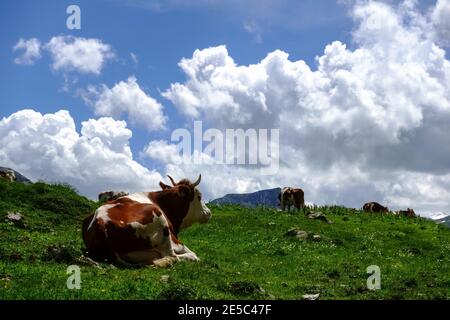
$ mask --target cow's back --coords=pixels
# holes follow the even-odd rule
[[[165,241],[164,237],[168,237],[169,233],[169,224],[164,214],[159,207],[151,203],[141,203],[127,197],[123,197],[116,200],[111,201],[97,209],[95,213],[87,218],[83,222],[83,239],[90,256],[99,259],[109,259],[121,254],[131,251],[142,250],[150,250]]]
[[[377,202],[370,202],[363,205],[363,211],[369,212],[378,213],[388,212],[389,210],[388,208],[383,206]]]

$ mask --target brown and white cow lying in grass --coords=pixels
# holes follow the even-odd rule
[[[161,191],[136,193],[121,197],[99,207],[94,214],[85,219],[83,223],[83,238],[90,256],[95,259],[108,259],[126,265],[146,265],[167,266],[178,260],[187,260],[198,261],[198,256],[184,245],[177,238],[179,232],[195,223],[207,223],[211,216],[211,212],[202,201],[200,192],[197,188],[201,180],[201,174],[196,182],[192,183],[185,178],[177,183],[169,176],[173,186],[169,186],[160,181]]]

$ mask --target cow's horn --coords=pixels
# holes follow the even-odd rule
[[[174,180],[170,175],[167,175],[168,177],[171,181],[174,187],[176,184]]]
[[[201,181],[201,174],[200,174],[196,182],[195,182],[191,185],[195,187],[199,185]]]

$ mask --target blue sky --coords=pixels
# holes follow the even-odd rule
[[[325,45],[334,40],[348,41],[352,25],[346,14],[347,7],[325,1],[306,1],[305,5],[282,6],[276,16],[266,19],[264,13],[254,16],[251,4],[238,9],[232,5],[186,5],[179,7],[168,2],[159,10],[153,8],[152,1],[107,1],[29,1],[0,1],[1,50],[0,69],[0,87],[3,92],[0,111],[0,116],[6,116],[20,109],[28,107],[36,108],[43,113],[56,111],[62,108],[68,109],[78,124],[93,116],[92,109],[72,92],[66,92],[61,89],[64,79],[63,74],[49,70],[50,60],[48,54],[32,66],[19,66],[12,63],[16,54],[11,50],[19,38],[37,38],[44,42],[54,36],[63,35],[101,39],[112,46],[116,56],[115,60],[108,63],[100,75],[81,75],[76,86],[81,88],[91,84],[103,83],[110,86],[133,75],[137,78],[141,87],[164,104],[166,113],[170,119],[167,132],[151,132],[151,138],[166,137],[172,129],[182,126],[182,120],[169,101],[161,97],[158,92],[167,89],[171,83],[183,81],[185,77],[177,65],[182,57],[190,57],[195,50],[225,44],[236,63],[245,65],[258,62],[276,48],[288,52],[293,60],[303,59],[313,67],[315,57],[323,52]],[[66,8],[73,3],[81,7],[82,30],[67,30],[66,25]],[[148,132],[138,128],[133,131],[132,150],[138,153],[150,139]],[[285,27],[280,20],[294,8],[307,18],[307,22],[298,22],[296,17],[291,18],[293,26]],[[259,25],[262,40],[258,43],[254,34],[245,30],[246,21],[256,21]],[[137,55],[139,63],[135,65],[130,56],[131,52]]]
[[[87,196],[94,197],[99,192],[111,189],[132,191],[157,187],[157,182],[167,174],[192,178],[203,173],[203,192],[209,199],[231,192],[249,192],[261,189],[288,185],[304,187],[309,202],[359,207],[365,201],[379,201],[394,209],[414,206],[427,213],[450,210],[450,206],[444,199],[450,198],[450,63],[448,59],[450,0],[360,0],[320,1],[268,0],[188,0],[0,1],[0,145],[0,165],[13,167],[31,178],[71,183]],[[254,167],[176,163],[175,145],[169,139],[176,128],[192,128],[193,120],[202,120],[208,128],[279,128],[279,173],[262,177]],[[66,7],[77,4],[81,10],[81,30],[67,30]]]

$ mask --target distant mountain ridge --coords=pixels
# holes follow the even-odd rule
[[[443,214],[437,217],[431,217],[431,219],[435,222],[439,224],[442,224],[450,228],[450,215]]]
[[[241,205],[247,207],[254,207],[259,206],[272,207],[274,208],[279,206],[278,196],[282,188],[272,188],[274,189],[269,189],[257,191],[257,192],[241,194],[228,194],[223,197],[210,201],[211,204],[221,205],[228,204],[236,204]]]

